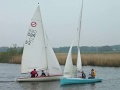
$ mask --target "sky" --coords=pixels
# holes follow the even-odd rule
[[[5,46],[12,46],[13,44],[17,44],[17,46],[23,46],[25,41],[25,40],[31,20],[32,17],[38,5],[37,3],[39,2],[42,17],[43,25],[44,28],[52,45],[52,47],[59,47],[70,46],[76,34],[76,33],[78,26],[79,16],[80,18],[81,2],[82,0],[0,0],[0,47]],[[120,44],[120,0],[84,0],[83,5],[82,24],[80,40],[80,46],[97,46],[112,45],[116,45]]]

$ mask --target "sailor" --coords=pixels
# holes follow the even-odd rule
[[[83,70],[82,72],[82,78],[86,78],[86,76]]]
[[[41,76],[46,76],[44,70],[42,70],[42,72]]]
[[[96,74],[97,73],[93,70],[95,69],[91,69],[91,74],[88,75],[90,75],[89,79],[91,79],[95,78]]]
[[[33,71],[31,71],[30,75],[31,73],[31,77],[37,77],[38,75],[37,71],[36,70],[35,68]]]

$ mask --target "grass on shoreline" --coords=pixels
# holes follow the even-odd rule
[[[97,66],[112,67],[120,67],[120,53],[114,53],[110,54],[106,53],[102,54],[94,54],[90,53],[88,54],[81,54],[82,64],[84,66],[90,65],[91,66]],[[56,55],[60,64],[63,65],[64,65],[66,61],[67,55],[66,53],[56,53]],[[21,60],[22,56],[20,55],[16,55],[18,56],[14,56],[10,61],[9,59],[9,63],[13,63],[20,64],[21,62]],[[73,64],[77,64],[76,63],[77,54],[72,54],[73,62]]]

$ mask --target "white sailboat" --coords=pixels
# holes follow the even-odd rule
[[[30,24],[29,29],[24,46],[24,48],[22,58],[21,69],[21,73],[29,73],[34,69],[38,70],[36,71],[47,70],[49,75],[50,76],[43,77],[39,77],[33,78],[29,77],[25,78],[18,78],[17,81],[44,81],[59,80],[62,76],[62,70],[60,66],[53,50],[51,46],[46,33],[44,29],[43,28],[42,20],[40,11],[40,7],[38,6],[34,14]]]
[[[66,61],[65,67],[64,70],[64,74],[63,78],[60,79],[60,83],[61,85],[68,84],[76,84],[77,83],[82,84],[85,83],[83,84],[88,83],[93,83],[102,81],[102,79],[98,78],[91,79],[85,78],[87,79],[80,78],[73,76],[75,75],[75,71],[80,72],[78,71],[82,71],[82,65],[80,51],[79,44],[80,40],[80,36],[81,26],[82,16],[83,4],[83,0],[82,1],[81,10],[81,14],[78,27],[77,32],[77,36],[76,34],[77,38],[77,39],[75,39],[70,47]],[[77,66],[76,70],[73,69],[72,54],[72,50],[73,44],[75,41],[76,40],[77,40],[77,46],[78,52],[77,61],[77,65],[75,66]]]

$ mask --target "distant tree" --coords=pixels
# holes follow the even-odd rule
[[[20,54],[24,53],[23,52],[23,46],[19,51]]]
[[[99,47],[98,50],[100,52],[108,52],[113,51],[112,47],[108,46],[101,46],[103,47]]]
[[[17,50],[17,44],[13,44],[13,46],[8,49],[8,53],[12,55],[16,55],[18,53]]]
[[[9,59],[12,59],[14,56],[19,54],[17,47],[17,44],[13,44],[12,47],[10,47],[7,51]]]

